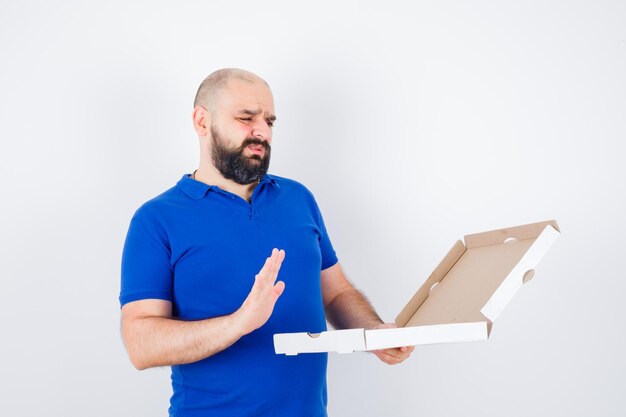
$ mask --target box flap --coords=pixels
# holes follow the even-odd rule
[[[513,261],[528,243],[525,242],[531,242],[521,257],[507,275],[482,308],[481,313],[491,321],[495,321],[504,308],[522,285],[530,280],[534,275],[534,270],[554,242],[561,235],[555,225],[548,224],[535,239],[531,237],[521,240],[508,240],[504,243],[492,246],[504,247],[508,250],[502,256],[509,256]],[[528,235],[521,234],[526,238]]]
[[[398,326],[410,326],[487,321],[494,321],[522,284],[532,276],[534,268],[559,234],[555,220],[465,236],[465,246],[459,240],[448,254],[395,320]],[[452,262],[458,255],[458,261]]]
[[[395,321],[396,327],[405,327],[429,296],[432,288],[433,292],[437,284],[444,278],[465,252],[466,248],[462,241],[458,240],[453,246],[424,283],[415,294],[398,315]],[[426,324],[436,324],[434,323],[423,323]]]

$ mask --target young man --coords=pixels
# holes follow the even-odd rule
[[[326,354],[309,354],[292,357],[274,354],[272,335],[278,333],[326,330],[326,319],[336,328],[377,328],[394,326],[383,323],[366,299],[344,276],[313,195],[302,185],[292,180],[267,174],[270,161],[273,123],[276,119],[272,94],[267,83],[254,74],[238,69],[222,69],[211,74],[200,85],[194,102],[193,125],[199,137],[200,151],[199,167],[190,175],[185,173],[175,186],[145,203],[136,211],[131,221],[123,251],[120,302],[122,306],[122,334],[132,363],[138,370],[156,366],[172,366],[172,392],[170,416],[326,416]],[[400,363],[409,356],[413,347],[375,351],[380,359],[389,364]]]

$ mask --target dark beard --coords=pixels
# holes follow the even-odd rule
[[[259,181],[262,176],[266,174],[269,167],[271,152],[271,147],[267,142],[254,138],[246,138],[243,142],[240,147],[232,150],[228,148],[220,137],[215,127],[212,125],[210,130],[212,138],[212,160],[214,165],[224,178],[232,180],[239,184],[244,185]],[[243,155],[245,148],[251,144],[257,144],[263,146],[265,151],[264,156],[255,155],[248,157]]]

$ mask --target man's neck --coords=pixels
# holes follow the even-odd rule
[[[195,174],[195,180],[199,181],[208,185],[214,185],[225,191],[230,192],[239,196],[245,200],[250,201],[251,196],[258,183],[257,181],[251,184],[242,185],[232,180],[224,178],[220,172],[212,165],[210,167],[204,166],[200,166],[200,167]]]

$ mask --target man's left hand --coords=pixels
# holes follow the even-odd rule
[[[383,349],[377,350],[372,351],[379,359],[387,364],[392,365],[400,363],[407,359],[414,350],[414,346],[403,347]],[[387,323],[377,325],[374,329],[396,328],[395,324]]]

